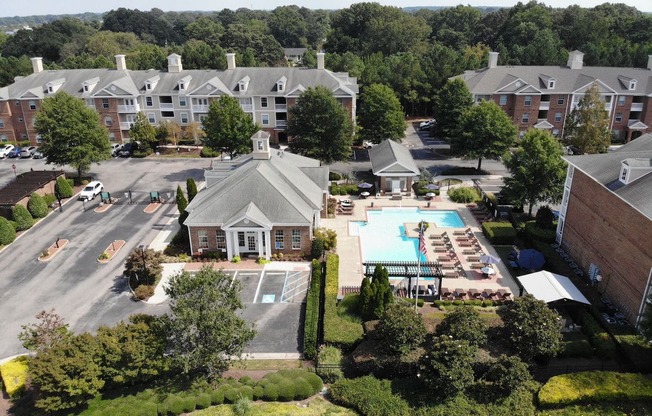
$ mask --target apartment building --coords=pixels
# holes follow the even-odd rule
[[[156,125],[163,121],[174,121],[184,129],[193,123],[200,123],[207,115],[210,103],[223,95],[228,95],[238,99],[242,108],[269,134],[272,143],[288,142],[286,131],[289,109],[306,88],[320,86],[327,87],[355,121],[356,114],[357,80],[346,73],[335,73],[324,68],[324,53],[317,54],[317,69],[279,67],[259,68],[242,68],[236,66],[235,54],[227,53],[227,70],[183,70],[181,55],[169,54],[167,71],[153,70],[128,70],[125,55],[116,55],[116,69],[44,70],[42,58],[32,58],[33,73],[25,77],[18,77],[13,84],[0,89],[0,142],[30,141],[34,146],[42,140],[34,129],[34,119],[43,99],[61,90],[86,101],[87,106],[96,109],[109,132],[110,140],[118,143],[129,141],[129,130],[139,112],[143,112],[151,124]]]
[[[583,64],[584,53],[578,51],[571,51],[566,66],[498,66],[498,52],[489,52],[489,67],[477,70],[467,71],[458,77],[464,80],[477,102],[484,100],[492,100],[506,112],[519,129],[521,136],[530,128],[547,129],[557,138],[563,135],[567,115],[577,106],[589,88],[595,84],[598,88],[610,120],[610,128],[615,136],[624,142],[628,142],[644,134],[652,131],[652,55],[649,56],[647,68],[589,67]]]

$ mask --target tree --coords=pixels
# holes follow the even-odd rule
[[[68,181],[64,176],[58,176],[55,186],[55,193],[61,198],[68,198],[72,197],[73,193],[73,189],[71,185]]]
[[[537,300],[530,294],[517,298],[504,309],[502,317],[505,337],[514,351],[523,361],[527,362],[554,357],[562,348],[562,338],[560,330],[559,315],[547,306],[545,302]]]
[[[324,250],[328,251],[333,250],[337,247],[337,234],[335,230],[320,227],[315,229],[313,233],[314,238],[318,238],[324,240]]]
[[[16,236],[16,232],[14,227],[5,217],[0,217],[0,246],[4,246],[9,244],[14,241]]]
[[[562,158],[562,148],[558,141],[546,131],[537,129],[530,129],[521,141],[520,147],[505,156],[503,161],[511,176],[503,178],[505,184],[504,191],[512,201],[520,203],[522,206],[529,205],[528,212],[531,216],[533,207],[536,203],[543,202],[557,203],[562,199],[563,189],[566,173],[566,164]]]
[[[137,113],[136,117],[130,128],[129,133],[131,140],[137,142],[141,143],[150,149],[154,149],[157,141],[156,128],[150,124],[147,117],[143,111]]]
[[[34,223],[32,216],[28,210],[23,205],[17,204],[12,209],[12,215],[13,219],[16,224],[16,231],[23,231],[28,229],[32,227]]]
[[[68,329],[68,324],[65,323],[63,318],[52,310],[48,311],[42,310],[35,317],[40,322],[20,326],[23,330],[19,333],[18,338],[22,343],[23,347],[31,351],[40,352],[52,348],[55,344],[63,341],[71,335]]]
[[[518,356],[508,356],[503,354],[496,360],[491,363],[485,376],[485,380],[492,382],[496,391],[504,395],[507,395],[533,378],[530,373],[527,365]]]
[[[83,172],[88,170],[91,164],[110,159],[110,147],[106,128],[100,124],[100,116],[95,110],[87,107],[83,100],[74,97],[64,92],[58,92],[52,97],[48,97],[43,100],[35,119],[35,128],[44,141],[41,146],[41,150],[46,158],[46,163],[61,166],[68,164],[76,169],[80,179]]]
[[[350,117],[345,109],[335,99],[329,90],[321,86],[309,88],[300,95],[295,105],[290,108],[289,114],[287,134],[293,137],[291,144],[293,151],[303,155],[319,159],[325,163],[346,160],[350,157],[351,151],[353,129]]]
[[[203,373],[216,378],[226,370],[232,357],[241,355],[245,347],[255,337],[255,331],[236,312],[244,307],[240,298],[241,286],[238,281],[234,281],[221,270],[217,271],[209,267],[204,267],[194,275],[183,272],[171,278],[165,290],[170,299],[170,314],[168,318],[168,343],[170,356],[181,371],[185,373]]]
[[[193,178],[188,178],[186,182],[186,187],[188,198],[188,203],[192,201],[197,194],[198,193],[197,186]]]
[[[386,268],[380,265],[376,265],[373,276],[372,275],[371,289],[373,293],[372,302],[371,302],[368,319],[379,319],[384,313],[387,308],[393,301],[393,294],[389,282],[389,274]]]
[[[478,158],[477,170],[481,170],[481,163],[483,158],[496,159],[504,155],[516,139],[518,130],[503,110],[493,101],[484,101],[468,109],[460,117],[458,135],[451,137],[451,151],[455,154],[470,159]]]
[[[28,210],[34,218],[44,218],[48,213],[48,208],[47,204],[42,196],[36,193],[32,193],[28,202]]]
[[[361,285],[359,298],[358,305],[359,312],[361,316],[364,320],[368,320],[370,316],[372,316],[374,296],[370,280],[366,275],[362,281]]]
[[[452,138],[458,134],[460,121],[463,113],[474,105],[473,97],[466,84],[463,80],[457,78],[448,81],[440,90],[434,99],[434,115],[437,121],[435,128],[437,133],[445,138]]]
[[[482,347],[487,342],[487,326],[485,322],[474,308],[469,306],[455,308],[450,312],[448,312],[440,324],[436,328],[436,335],[441,336],[446,336],[456,340],[465,340],[471,345],[477,347]]]
[[[196,143],[205,136],[205,133],[200,122],[192,121],[186,126],[184,133],[184,137],[191,139]]]
[[[125,264],[125,268],[124,275],[130,279],[131,288],[135,288],[141,285],[154,285],[157,279],[161,274],[163,269],[162,264],[162,257],[161,253],[152,249],[140,247],[133,250],[126,259]]]
[[[188,202],[182,190],[180,185],[178,185],[176,193],[176,202],[177,206],[180,216],[178,220],[180,225],[183,227],[183,223],[189,214],[185,210],[188,205]]]
[[[373,84],[366,88],[361,97],[361,102],[358,115],[358,122],[361,129],[361,139],[377,143],[387,139],[400,141],[405,135],[406,124],[402,107],[398,99],[390,87],[379,84]]]
[[[587,90],[584,96],[580,101],[576,108],[571,111],[567,118],[564,136],[564,140],[567,144],[575,146],[583,153],[606,153],[611,139],[611,133],[609,129],[609,116],[604,107],[604,102],[601,98],[597,84],[593,84]]]
[[[203,144],[217,151],[229,153],[233,159],[237,154],[246,153],[251,150],[251,137],[259,128],[248,114],[244,112],[236,98],[225,95],[218,100],[210,103],[207,117],[201,122],[206,135],[202,140]]]
[[[444,396],[452,396],[463,390],[474,382],[474,374],[472,365],[474,360],[477,349],[464,340],[456,340],[446,336],[435,337],[426,349],[426,352],[420,361],[420,371],[421,377],[425,384],[436,392]]]
[[[405,355],[417,348],[424,342],[427,332],[421,314],[415,311],[414,308],[405,304],[393,304],[388,306],[381,318],[377,330],[379,335],[390,352],[397,355]]]

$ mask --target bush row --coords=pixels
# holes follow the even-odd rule
[[[326,259],[326,268],[324,306],[324,343],[337,346],[346,351],[350,351],[363,337],[363,329],[361,324],[342,319],[337,313],[338,278],[339,258],[336,254],[329,254]]]
[[[468,203],[481,200],[481,196],[479,192],[475,188],[471,187],[462,187],[458,188],[450,189],[447,193],[449,197],[453,202],[462,203]]]
[[[211,158],[220,156],[221,152],[212,149],[207,146],[203,146],[200,152],[200,157],[205,158]]]
[[[576,373],[554,376],[541,388],[538,394],[539,404],[543,407],[555,407],[572,404],[592,404],[600,402],[652,401],[652,380],[650,376],[636,373],[625,373],[598,371]]]
[[[497,245],[512,245],[517,235],[517,232],[511,223],[507,222],[483,222],[482,227],[483,233],[492,244]]]
[[[357,195],[361,192],[357,185],[353,184],[345,185],[340,185],[334,184],[329,187],[329,191],[331,195]]]
[[[304,358],[314,360],[317,356],[319,337],[318,331],[319,325],[320,303],[320,299],[322,275],[322,264],[317,260],[312,260],[312,275],[306,301],[306,308],[304,326]]]
[[[609,334],[596,320],[592,315],[587,312],[583,312],[581,319],[582,330],[589,339],[590,343],[595,349],[596,354],[603,359],[610,359],[615,357],[616,353],[616,345],[615,343]]]
[[[59,194],[61,198],[70,198],[73,194],[74,180],[70,179],[65,179],[62,175],[57,178],[55,189]]]
[[[390,381],[386,380],[379,380],[371,376],[366,376],[354,379],[342,379],[331,385],[329,391],[331,399],[336,403],[355,410],[364,415],[369,416],[406,416],[411,414],[411,410],[407,402],[392,393]]]
[[[525,234],[526,238],[530,241],[540,241],[544,243],[551,244],[556,241],[556,229],[544,229],[540,228],[534,220],[526,222],[524,229]]]
[[[593,348],[587,340],[583,339],[582,340],[568,341],[565,342],[563,351],[560,353],[560,357],[565,358],[593,358]]]
[[[467,305],[485,307],[490,307],[502,304],[502,301],[485,300],[475,299],[471,299],[467,300],[437,300],[433,301],[433,306],[437,307],[444,306],[458,306]]]
[[[7,393],[10,398],[15,397],[24,391],[28,368],[27,362],[28,358],[25,356],[21,356],[0,365],[0,374]]]
[[[15,240],[16,236],[16,232],[14,224],[5,218],[0,216],[0,245],[4,246],[10,244]]]
[[[343,373],[341,368],[342,354],[338,347],[324,345],[320,348],[317,363],[316,372],[322,379],[325,383],[332,383],[343,377]]]

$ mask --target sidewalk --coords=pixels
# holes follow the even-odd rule
[[[168,297],[165,293],[164,289],[167,285],[168,282],[171,277],[183,271],[186,263],[162,263],[163,269],[161,278],[154,291],[154,295],[149,298],[145,303],[154,305],[162,303],[166,301]]]
[[[149,245],[149,249],[150,248],[156,251],[164,251],[165,249],[180,229],[180,225],[178,221],[179,215],[178,213],[175,213],[164,226],[162,230],[160,231]]]

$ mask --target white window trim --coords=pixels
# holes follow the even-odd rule
[[[264,125],[269,125],[270,123],[269,114],[262,114],[261,117],[261,124]]]

